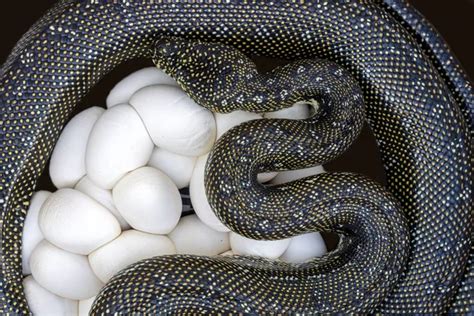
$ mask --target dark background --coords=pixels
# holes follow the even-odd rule
[[[412,0],[411,2],[421,13],[425,15],[445,38],[471,78],[474,76],[474,47],[473,43],[474,37],[474,0],[453,0],[449,1],[433,0]],[[0,30],[2,30],[0,53],[0,63],[3,63],[13,46],[28,29],[55,1],[51,0],[36,1],[32,0],[22,1],[3,1],[0,16]],[[366,128],[358,139],[346,153],[326,166],[328,170],[341,171],[350,171],[364,174],[381,183],[385,182],[381,161],[374,139],[370,131]],[[150,61],[144,60],[143,61],[133,62],[123,65],[105,77],[86,98],[79,107],[77,111],[92,105],[105,105],[105,98],[115,83],[129,73],[144,66],[152,65]],[[49,177],[45,175],[40,180],[37,188],[55,190],[49,181]],[[270,68],[268,60],[264,62],[263,68]]]

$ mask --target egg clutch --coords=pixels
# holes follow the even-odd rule
[[[240,111],[225,114],[213,113],[198,105],[181,90],[173,79],[154,66],[134,72],[116,84],[106,99],[106,107],[92,106],[73,117],[64,128],[51,156],[49,174],[57,192],[40,190],[33,195],[24,226],[22,255],[23,283],[30,310],[36,315],[87,315],[95,297],[103,286],[119,271],[140,260],[162,255],[187,254],[208,256],[225,255],[249,255],[295,263],[303,262],[326,253],[326,246],[320,234],[316,232],[281,240],[270,241],[249,239],[232,232],[214,215],[205,194],[204,175],[207,158],[216,140],[233,127],[247,121],[271,118],[303,119],[310,116],[311,109],[305,104],[296,104],[292,107],[263,114]],[[258,174],[258,181],[269,186],[283,183],[324,172],[322,165],[306,169]]]

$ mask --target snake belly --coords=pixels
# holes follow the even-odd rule
[[[3,66],[0,73],[1,161],[0,180],[1,238],[2,261],[0,279],[2,312],[27,313],[28,309],[21,287],[21,233],[29,199],[62,127],[77,103],[105,74],[125,60],[150,56],[149,49],[159,36],[175,36],[230,45],[245,53],[296,60],[300,59],[325,58],[343,66],[360,84],[366,104],[367,119],[379,145],[385,168],[389,190],[398,201],[407,216],[410,241],[408,261],[393,288],[377,307],[363,302],[365,297],[382,297],[386,291],[377,287],[361,292],[361,309],[395,313],[440,313],[448,310],[455,295],[457,310],[468,311],[473,305],[468,294],[469,282],[463,284],[462,292],[457,292],[466,268],[472,239],[472,150],[468,115],[473,103],[455,101],[447,83],[421,45],[389,10],[370,0],[295,2],[213,2],[196,4],[176,1],[159,1],[152,3],[122,1],[97,4],[62,0],[25,34]],[[136,264],[132,269],[152,275],[161,259],[186,270],[169,279],[168,286],[177,290],[183,284],[194,287],[196,298],[211,293],[223,309],[264,306],[267,295],[275,295],[282,302],[295,299],[292,295],[306,289],[292,287],[308,275],[289,271],[277,263],[239,258],[218,263],[218,277],[224,285],[221,292],[200,286],[198,277],[186,273],[197,267],[206,270],[209,259],[185,257],[166,257]],[[347,283],[331,287],[331,281],[325,285],[334,293],[332,306],[314,303],[319,310],[354,310],[358,304],[356,297],[347,305],[346,296],[361,275],[348,266]],[[243,275],[252,274],[255,282],[246,284],[260,299],[250,303],[245,296],[234,297],[235,282],[241,275],[229,275],[228,266],[241,265]],[[336,251],[328,256],[334,259],[319,264],[318,275],[330,273],[337,266],[344,266],[348,253],[343,256]],[[138,297],[150,286],[163,286],[137,279],[131,297]],[[288,271],[286,283],[272,288],[275,283],[261,283],[281,274],[282,269]],[[179,294],[172,293],[168,298],[178,310],[185,307]],[[461,80],[453,84],[461,92],[473,91],[469,82]],[[372,199],[378,192],[377,186],[367,184],[363,196]],[[367,183],[360,179],[340,174],[345,183]],[[209,307],[197,303],[190,311],[204,311]],[[262,272],[244,271],[247,264]],[[356,208],[366,204],[348,200]],[[358,257],[355,249],[351,258]]]

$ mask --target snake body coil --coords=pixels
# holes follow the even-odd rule
[[[473,287],[472,262],[468,263],[472,236],[472,150],[470,134],[472,130],[472,88],[459,67],[446,66],[449,52],[443,48],[428,56],[432,41],[440,41],[435,32],[418,42],[411,34],[421,34],[413,21],[425,21],[404,14],[414,12],[401,1],[352,1],[277,2],[273,4],[234,1],[224,4],[220,1],[198,4],[160,0],[153,4],[124,2],[102,4],[62,1],[42,18],[20,41],[4,65],[0,75],[1,165],[0,200],[2,228],[1,306],[2,312],[27,312],[27,305],[21,289],[21,229],[30,196],[62,127],[76,104],[101,77],[124,60],[149,56],[149,50],[157,38],[179,37],[169,42],[159,42],[152,58],[175,77],[200,104],[230,111],[229,99],[242,108],[264,111],[316,96],[322,104],[315,115],[306,121],[254,121],[233,129],[218,142],[208,161],[207,194],[221,220],[240,233],[255,238],[279,238],[315,229],[336,231],[343,236],[338,249],[321,259],[296,266],[244,257],[214,259],[188,256],[166,256],[143,261],[121,272],[108,283],[95,302],[94,311],[104,313],[134,311],[162,312],[185,311],[198,312],[235,310],[245,312],[360,312],[421,313],[458,312],[470,312],[474,307],[469,294]],[[261,187],[254,179],[259,171],[297,168],[307,164],[323,163],[343,151],[357,135],[363,120],[361,92],[365,101],[367,119],[382,153],[390,194],[364,177],[344,173],[323,175],[272,188]],[[243,52],[298,61],[267,76],[252,72],[252,64],[234,49],[225,50],[224,44]],[[216,80],[207,95],[199,90],[199,58],[205,49],[216,50],[202,70]],[[228,54],[243,65],[229,64],[230,72],[223,72],[222,54]],[[234,83],[240,95],[222,94],[229,83]],[[187,58],[180,59],[166,54],[173,50],[179,53],[192,52]],[[281,95],[285,84],[289,93]]]

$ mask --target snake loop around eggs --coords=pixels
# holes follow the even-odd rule
[[[313,230],[334,230],[342,235],[338,249],[322,258],[296,266],[249,257],[221,258],[166,256],[142,261],[121,272],[108,283],[95,302],[93,312],[101,313],[134,311],[161,312],[204,312],[211,311],[332,313],[337,312],[434,313],[473,311],[472,294],[474,278],[472,249],[472,141],[474,98],[471,84],[441,38],[415,10],[401,0],[293,1],[286,2],[240,1],[195,3],[184,1],[157,1],[153,3],[121,1],[97,4],[68,0],[58,2],[18,43],[0,72],[1,167],[0,173],[1,247],[2,254],[0,311],[26,314],[28,310],[21,286],[21,231],[28,202],[57,137],[75,105],[103,75],[127,59],[152,56],[157,64],[176,77],[185,90],[202,105],[226,112],[234,106],[262,112],[316,97],[320,105],[314,116],[304,121],[264,120],[246,123],[228,132],[217,144],[208,161],[207,194],[218,216],[235,231],[253,238],[280,238]],[[367,119],[382,153],[388,184],[387,190],[359,175],[343,173],[318,175],[282,186],[266,187],[256,184],[255,175],[259,171],[299,168],[307,164],[323,163],[341,153],[357,135],[364,119],[363,101]],[[242,53],[284,58],[295,62],[260,76]]]

